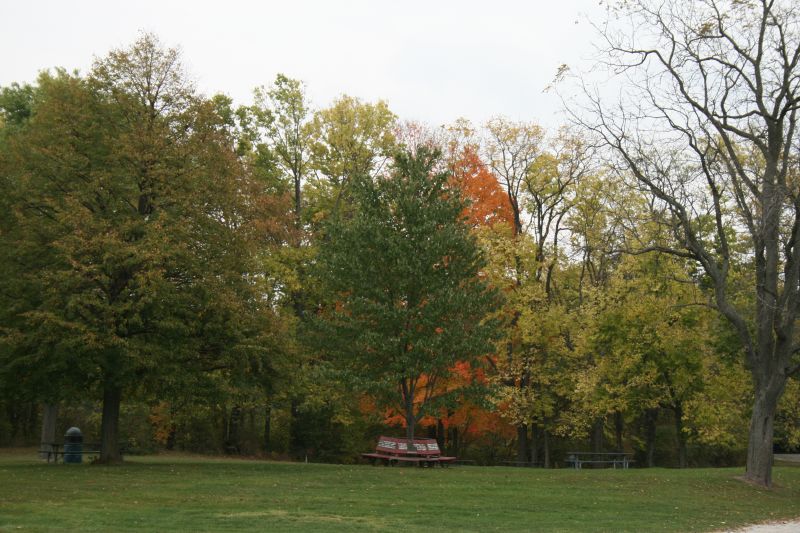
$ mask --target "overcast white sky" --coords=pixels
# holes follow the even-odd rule
[[[478,124],[499,113],[518,120],[533,120],[552,128],[563,121],[558,113],[560,101],[555,94],[543,92],[562,63],[573,65],[592,54],[593,31],[588,21],[605,15],[599,0],[483,0],[370,0],[198,1],[192,2],[140,0],[125,1],[37,0],[22,1],[0,0],[0,85],[34,80],[39,70],[57,66],[87,71],[93,58],[134,42],[140,30],[155,32],[165,45],[181,47],[185,65],[203,93],[225,92],[238,103],[249,103],[253,87],[270,83],[279,72],[306,82],[313,104],[321,108],[343,92],[370,101],[384,99],[402,119],[420,120],[437,127],[463,116]]]

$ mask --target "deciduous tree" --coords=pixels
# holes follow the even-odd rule
[[[32,261],[26,283],[39,298],[17,312],[22,322],[11,337],[24,354],[12,362],[35,376],[62,366],[81,389],[98,388],[103,399],[101,460],[119,461],[119,406],[124,395],[156,382],[171,388],[190,381],[193,374],[235,366],[245,350],[243,340],[255,334],[254,316],[258,303],[246,274],[250,269],[248,206],[241,193],[249,188],[218,102],[198,97],[185,77],[176,51],[163,48],[154,36],[145,35],[130,48],[116,51],[97,61],[86,79],[62,73],[42,76],[31,117],[9,143],[6,175],[17,185],[16,224],[30,231],[21,234],[20,249],[43,250],[52,256],[47,263]]]
[[[658,222],[670,229],[677,246],[661,245],[651,248],[695,260],[703,268],[713,288],[716,307],[737,330],[746,363],[752,375],[754,393],[745,479],[758,485],[771,486],[773,432],[776,408],[789,378],[800,370],[796,326],[800,296],[800,199],[798,184],[800,88],[800,38],[798,13],[793,3],[776,0],[669,2],[643,0],[620,3],[626,31],[611,23],[603,32],[610,69],[624,76],[624,101],[611,106],[590,91],[589,113],[577,118],[616,153],[618,168],[635,178],[636,186],[647,189],[664,212]],[[745,232],[749,240],[748,254],[752,256],[751,279],[754,308],[740,307],[730,297],[737,251],[731,245],[730,230]]]
[[[371,393],[381,405],[393,405],[404,414],[408,438],[413,439],[415,426],[430,408],[447,400],[439,386],[454,370],[457,362],[477,362],[492,349],[491,339],[496,325],[488,316],[498,304],[498,294],[480,277],[484,262],[482,254],[461,215],[464,205],[457,192],[448,188],[448,174],[433,172],[439,155],[423,147],[414,154],[397,153],[390,174],[373,180],[363,176],[352,184],[356,208],[352,217],[343,218],[328,227],[328,240],[321,246],[318,274],[330,292],[332,300],[320,314],[320,346],[345,373],[356,388]]]
[[[337,214],[342,206],[349,202],[350,188],[355,180],[382,170],[396,146],[394,130],[397,118],[389,109],[385,102],[365,103],[354,97],[342,96],[329,107],[315,112],[310,128],[313,139],[311,146],[312,162],[315,175],[309,186],[309,200],[312,204],[313,217],[322,221],[332,214]]]

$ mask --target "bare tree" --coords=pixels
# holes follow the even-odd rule
[[[536,124],[513,122],[503,118],[495,118],[486,123],[485,156],[495,174],[506,190],[513,213],[515,236],[524,232],[525,224],[523,220],[525,205],[526,182],[537,160],[543,153],[544,130]]]
[[[588,114],[572,109],[576,119],[591,130],[616,155],[617,168],[635,178],[635,184],[647,190],[664,210],[660,222],[670,229],[670,238],[643,248],[690,258],[701,264],[713,287],[715,306],[737,330],[755,390],[750,429],[745,480],[764,486],[771,486],[773,427],[777,403],[789,377],[799,371],[796,324],[800,302],[800,183],[797,123],[800,100],[800,20],[795,3],[775,0],[728,0],[664,1],[638,0],[621,4],[627,31],[614,22],[600,28],[605,41],[605,66],[622,82],[618,104],[608,107],[598,90],[584,92],[589,96]],[[751,305],[740,304],[733,297],[733,271],[743,266],[752,283]],[[748,247],[743,251],[733,235],[740,235]]]

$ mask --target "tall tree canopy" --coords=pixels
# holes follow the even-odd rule
[[[797,322],[800,299],[800,191],[798,185],[800,86],[800,19],[795,5],[785,0],[702,0],[691,2],[638,0],[621,4],[623,29],[610,24],[605,32],[609,67],[624,76],[624,100],[611,106],[590,94],[590,117],[578,118],[618,155],[615,165],[652,194],[657,221],[677,246],[666,242],[647,243],[645,248],[690,258],[700,263],[714,291],[715,306],[737,330],[756,393],[753,403],[745,478],[754,483],[770,486],[775,411],[789,377],[800,370]],[[747,264],[752,290],[751,305],[739,306],[732,296],[737,266]],[[749,239],[743,250],[733,238],[734,232],[742,232]]]
[[[431,406],[446,400],[437,386],[449,377],[458,361],[473,362],[493,350],[491,341],[496,324],[488,317],[498,304],[498,293],[483,280],[481,270],[484,265],[482,254],[462,215],[464,205],[456,190],[448,188],[448,173],[433,171],[440,154],[420,146],[415,154],[397,153],[391,173],[373,180],[363,177],[352,184],[356,213],[329,226],[328,241],[321,246],[318,274],[331,294],[329,305],[321,314],[319,323],[325,350],[361,390],[372,394],[381,404],[396,406],[405,416],[408,438],[413,439],[415,425]]]
[[[0,268],[0,444],[32,442],[42,401],[104,441],[103,460],[118,461],[117,427],[122,438],[182,449],[285,453],[317,459],[352,460],[382,423],[424,427],[452,452],[488,462],[513,458],[521,462],[559,460],[568,439],[585,439],[592,449],[635,450],[638,464],[689,464],[744,459],[746,415],[753,413],[747,478],[768,485],[772,441],[788,450],[797,443],[799,353],[796,306],[800,305],[798,79],[800,21],[788,0],[636,0],[611,3],[615,19],[604,26],[610,65],[624,85],[622,106],[609,107],[592,92],[586,114],[569,107],[588,130],[549,133],[534,123],[496,118],[476,130],[464,119],[442,129],[399,120],[385,104],[342,95],[323,110],[312,107],[302,82],[279,74],[271,85],[257,89],[253,105],[237,107],[227,95],[200,96],[180,66],[180,55],[146,34],[134,45],[99,58],[85,76],[57,69],[34,82],[0,88],[0,230]],[[657,435],[677,436],[679,446],[668,452]],[[93,400],[103,402],[102,428],[95,421]],[[656,427],[674,419],[675,431]],[[704,312],[711,302],[722,314]]]
[[[338,214],[340,210],[345,210],[350,202],[350,189],[357,178],[381,171],[396,146],[394,131],[397,118],[389,109],[385,102],[367,103],[351,96],[342,96],[329,107],[316,112],[309,126],[312,137],[311,149],[312,163],[315,175],[309,182],[308,200],[312,205],[315,220],[323,220],[328,216]]]
[[[196,95],[182,70],[177,51],[162,48],[155,38],[146,34],[129,49],[117,50],[97,62],[86,79],[61,72],[39,78],[29,119],[13,130],[3,144],[2,165],[13,198],[15,219],[3,229],[4,238],[12,239],[20,253],[17,280],[26,287],[15,292],[16,322],[7,336],[14,353],[8,361],[22,375],[45,375],[57,389],[60,374],[85,387],[97,387],[103,399],[101,460],[119,461],[118,422],[121,397],[154,380],[179,382],[191,372],[223,368],[250,332],[255,302],[244,274],[248,271],[248,206],[241,194],[248,188],[219,105]]]

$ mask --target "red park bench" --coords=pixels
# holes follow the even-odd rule
[[[362,457],[369,459],[374,466],[379,460],[382,464],[393,466],[400,463],[415,463],[422,467],[426,466],[433,467],[438,463],[444,467],[455,461],[456,457],[441,456],[437,441],[433,439],[425,438],[413,440],[413,449],[409,450],[408,439],[380,436],[374,453],[362,453]]]

